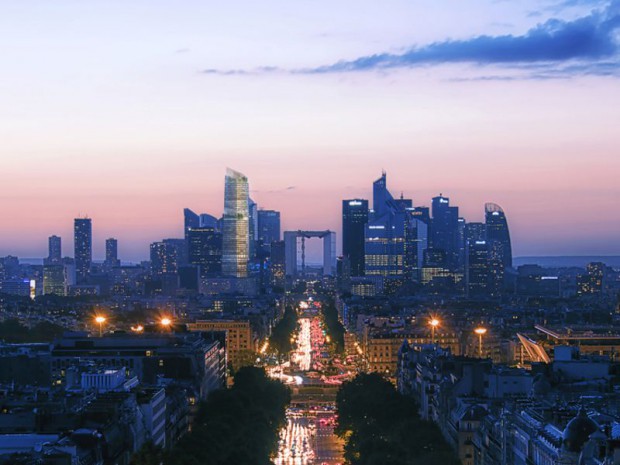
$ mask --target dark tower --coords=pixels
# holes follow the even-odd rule
[[[354,199],[350,200],[343,200],[342,205],[342,225],[343,243],[342,248],[343,256],[349,259],[351,276],[364,276],[364,249],[365,245],[364,234],[365,226],[368,222],[369,209],[368,208],[368,201],[363,199]]]

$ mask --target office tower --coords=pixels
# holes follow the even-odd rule
[[[486,241],[486,226],[484,223],[476,222],[472,222],[466,223],[464,235],[465,235],[465,244],[478,241]]]
[[[492,203],[485,203],[486,236],[488,242],[493,242],[498,243],[498,258],[503,264],[504,268],[508,268],[512,267],[512,250],[509,230],[506,217],[504,211],[499,205]]]
[[[188,208],[184,208],[184,236],[187,240],[188,231],[193,228],[197,228],[201,226],[200,216]]]
[[[178,260],[178,248],[175,243],[164,240],[164,241],[152,243],[150,246],[150,257],[152,274],[157,277],[161,277],[165,275],[173,274],[177,273],[179,267]]]
[[[604,290],[605,284],[605,280],[607,272],[607,268],[603,262],[592,262],[587,264],[586,269],[586,274],[577,276],[577,293],[580,295],[595,294],[599,294]]]
[[[464,269],[466,261],[465,255],[466,237],[466,227],[467,223],[464,218],[458,218],[457,233],[457,251],[458,255],[457,268],[462,271]]]
[[[349,264],[350,276],[364,276],[364,249],[365,245],[364,236],[365,227],[368,222],[369,212],[368,205],[368,201],[364,199],[351,199],[342,201],[342,227],[343,237],[342,250],[343,256],[347,258]]]
[[[46,262],[49,264],[60,264],[62,260],[62,256],[61,237],[55,235],[51,235],[48,240],[48,256]]]
[[[506,268],[512,267],[512,254],[511,243],[508,225],[504,211],[499,205],[492,203],[485,203],[485,210],[486,240],[488,245],[490,274],[490,294],[496,297],[500,295],[504,287],[504,278]]]
[[[458,217],[459,219],[458,207],[450,206],[449,198],[445,197],[441,193],[439,196],[432,199],[432,227],[431,244],[433,248],[444,250],[447,258],[449,267],[456,268],[458,263]]]
[[[222,234],[213,227],[202,227],[190,229],[188,233],[189,263],[200,267],[200,276],[216,276],[221,273],[222,265]]]
[[[77,284],[83,284],[89,273],[92,261],[92,223],[90,218],[78,218],[74,220],[74,252]]]
[[[366,276],[379,276],[385,278],[398,280],[405,279],[416,279],[419,272],[423,251],[427,246],[427,237],[428,231],[423,222],[413,217],[412,213],[413,209],[409,200],[403,199],[395,200],[387,188],[386,174],[384,171],[381,177],[373,183],[373,211],[364,229],[364,253],[365,257],[364,266],[364,272]]]
[[[114,238],[107,238],[105,244],[105,253],[106,251],[105,266],[110,267],[120,266],[120,260],[118,260],[118,241]]]
[[[66,296],[68,288],[67,269],[62,263],[60,264],[46,264],[43,268],[43,294],[47,295],[51,294],[59,296]]]
[[[473,298],[487,298],[490,294],[490,278],[489,255],[488,245],[486,241],[472,241],[467,244],[466,287],[468,297]]]
[[[249,217],[248,221],[249,239],[249,259],[253,261],[256,259],[257,252],[258,230],[258,204],[248,197],[248,211]]]
[[[249,245],[249,199],[248,195],[249,189],[247,176],[228,168],[225,180],[224,210],[223,225],[223,240],[222,271],[225,276],[244,278],[248,276]]]
[[[285,242],[279,240],[271,243],[270,270],[270,280],[272,286],[284,290],[286,278],[286,268]]]
[[[272,210],[258,210],[258,241],[263,247],[268,249],[273,241],[280,241],[280,233],[281,229],[280,218],[280,212]]]

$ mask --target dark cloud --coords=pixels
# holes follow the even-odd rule
[[[595,63],[602,59],[608,59],[618,55],[619,48],[615,33],[620,27],[620,1],[614,1],[605,12],[594,12],[587,16],[573,21],[565,21],[553,19],[537,26],[521,36],[513,35],[491,36],[485,35],[466,40],[449,40],[413,48],[401,54],[382,53],[360,57],[353,60],[341,61],[330,65],[304,70],[309,73],[324,73],[412,67],[429,64],[437,64],[467,62],[483,64],[556,63],[568,62],[572,60]]]
[[[385,70],[457,63],[469,63],[481,65],[500,65],[517,71],[528,65],[535,65],[538,69],[513,76],[495,76],[496,79],[530,78],[541,79],[567,77],[574,75],[594,75],[617,76],[620,69],[620,0],[614,0],[607,3],[605,9],[592,11],[589,15],[570,21],[552,19],[538,25],[522,35],[484,35],[462,40],[447,40],[413,47],[401,53],[379,53],[312,68],[290,70],[274,67],[262,67],[251,70],[229,70],[207,69],[203,73],[223,75],[246,75],[272,73],[317,74]],[[591,0],[564,0],[560,3],[565,7],[598,3]]]

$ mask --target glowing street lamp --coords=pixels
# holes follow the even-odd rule
[[[106,318],[102,316],[97,316],[95,317],[95,321],[99,326],[99,336],[102,337],[102,327],[105,322],[106,322]]]
[[[479,339],[479,358],[482,358],[482,340],[483,336],[487,333],[487,329],[483,327],[479,327],[474,329],[474,333],[478,335]]]
[[[429,323],[431,327],[431,332],[432,334],[431,339],[431,343],[434,343],[435,341],[435,331],[437,326],[439,326],[440,322],[438,319],[434,318],[432,318]]]
[[[142,325],[138,324],[137,326],[132,326],[131,329],[134,333],[142,333],[144,331],[144,327]]]
[[[172,321],[171,319],[167,317],[163,317],[160,321],[160,323],[163,328],[163,329],[167,330],[171,327]]]

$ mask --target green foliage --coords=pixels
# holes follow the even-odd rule
[[[335,346],[336,352],[341,353],[344,351],[344,337],[345,329],[339,320],[337,310],[333,300],[326,298],[322,306],[322,313],[327,333]]]
[[[268,378],[263,368],[243,367],[236,373],[232,389],[223,389],[213,392],[205,403],[199,409],[192,431],[182,439],[165,460],[165,465],[222,465],[226,464],[263,465],[271,465],[270,458],[277,452],[279,432],[286,422],[285,410],[290,401],[290,392],[287,387],[278,381]]]
[[[458,465],[459,461],[445,442],[437,426],[433,423],[421,420],[418,415],[416,406],[412,399],[398,393],[392,384],[377,374],[361,374],[352,380],[343,384],[337,395],[338,424],[335,432],[345,439],[345,459],[352,465]]]
[[[270,339],[270,347],[276,350],[280,354],[286,354],[292,349],[290,340],[297,326],[298,317],[297,313],[293,307],[287,306],[281,320],[274,326]]]
[[[50,322],[41,322],[30,328],[23,325],[16,319],[10,319],[0,323],[0,339],[8,343],[50,342],[56,338],[61,336],[66,329]]]
[[[159,465],[163,463],[163,453],[162,449],[157,447],[150,441],[143,445],[141,449],[133,455],[130,461],[130,465]]]

